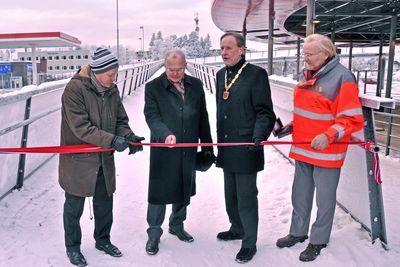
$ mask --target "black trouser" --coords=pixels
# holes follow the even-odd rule
[[[96,183],[95,193],[93,197],[93,209],[95,222],[94,237],[96,244],[105,244],[110,243],[110,233],[113,220],[113,216],[112,212],[113,206],[113,196],[108,196],[102,169],[100,168]],[[80,251],[81,240],[82,236],[80,224],[80,219],[84,210],[85,197],[81,197],[70,194],[66,192],[65,195],[64,211],[63,216],[65,236],[65,243],[67,251]]]
[[[242,247],[248,248],[256,246],[258,226],[258,191],[256,183],[257,173],[249,174],[242,174],[224,171],[224,179],[225,199],[226,209],[231,225],[230,231],[237,234],[244,234],[242,241]]]
[[[147,213],[147,220],[149,227],[147,230],[148,236],[150,239],[154,239],[159,240],[163,232],[161,226],[164,220],[166,211],[166,205],[162,204],[158,205],[149,203]],[[174,231],[178,231],[183,230],[183,222],[185,221],[187,213],[187,206],[183,204],[172,204],[172,210],[171,214],[169,218],[169,228]]]

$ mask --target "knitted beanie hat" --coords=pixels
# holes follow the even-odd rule
[[[94,73],[99,74],[106,72],[112,69],[117,68],[119,67],[118,60],[109,50],[105,48],[100,47],[98,48],[97,48],[92,56],[92,60],[90,64],[91,69]]]

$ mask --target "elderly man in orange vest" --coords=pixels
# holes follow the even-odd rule
[[[292,200],[293,210],[290,230],[288,235],[277,240],[276,245],[281,248],[290,247],[299,242],[304,242],[308,237],[309,225],[314,193],[316,190],[316,203],[318,210],[316,220],[312,225],[310,233],[310,242],[306,249],[301,253],[299,259],[303,261],[312,261],[319,255],[321,250],[327,246],[331,232],[336,202],[336,191],[340,175],[340,171],[346,155],[348,144],[333,144],[337,142],[349,142],[353,132],[361,130],[363,126],[363,115],[361,105],[358,96],[358,87],[352,73],[339,62],[335,47],[331,40],[325,36],[318,34],[313,34],[305,38],[302,54],[304,59],[305,67],[299,82],[294,91],[293,130],[293,141],[311,141],[311,144],[297,144],[292,146],[289,156],[296,160],[292,194]]]

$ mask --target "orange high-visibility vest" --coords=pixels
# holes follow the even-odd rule
[[[350,141],[351,134],[362,129],[364,121],[361,104],[358,97],[358,87],[355,81],[354,76],[349,70],[339,63],[339,59],[337,55],[331,60],[315,74],[312,77],[308,71],[304,71],[299,83],[295,88],[294,93],[293,128],[293,141],[312,141],[314,137],[323,133],[328,136],[330,144],[325,150],[314,150],[309,144],[301,145],[292,145],[289,156],[293,159],[319,166],[324,167],[340,168],[343,164],[345,158],[348,145],[344,144],[330,145],[338,141],[343,142]]]

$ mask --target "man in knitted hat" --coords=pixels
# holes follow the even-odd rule
[[[122,104],[117,87],[114,83],[118,69],[118,60],[107,48],[97,48],[93,55],[91,63],[83,66],[74,76],[67,85],[62,96],[61,141],[61,146],[83,144],[91,144],[105,148],[113,148],[120,153],[129,147],[129,154],[133,154],[144,149],[139,145],[128,144],[131,142],[137,143],[145,139],[134,135],[128,123],[128,117]],[[80,250],[81,238],[80,218],[84,207],[85,197],[93,197],[93,207],[95,223],[94,236],[96,248],[114,257],[119,257],[123,255],[118,248],[110,242],[110,233],[113,220],[113,194],[115,190],[115,176],[114,151],[108,151],[99,153],[89,153],[61,154],[59,160],[59,183],[65,191],[65,199],[63,217],[67,255],[71,263],[78,266],[87,266],[86,261]]]

